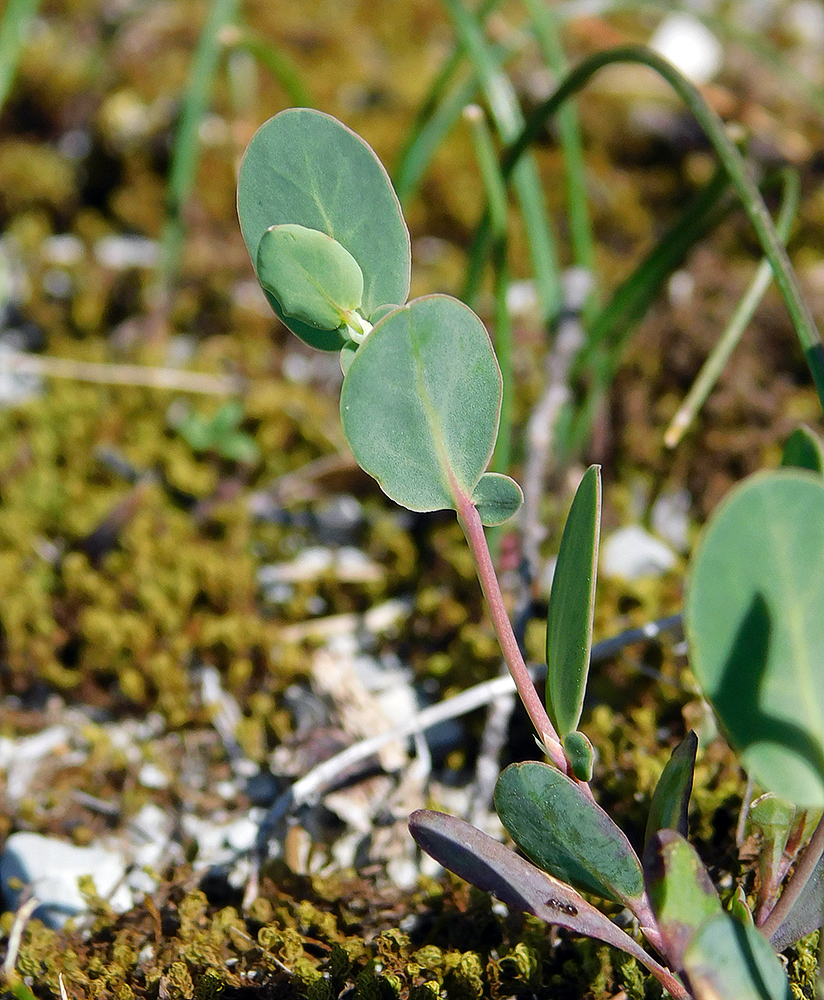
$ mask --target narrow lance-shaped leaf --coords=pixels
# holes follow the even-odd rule
[[[653,835],[661,829],[674,829],[686,838],[688,831],[688,810],[692,789],[698,738],[694,732],[690,731],[682,742],[676,747],[664,768],[652,796],[645,834],[645,845],[649,844]]]
[[[286,109],[265,123],[253,136],[245,154],[238,179],[238,212],[243,236],[252,261],[257,268],[258,250],[264,234],[272,225],[295,224],[331,236],[353,256],[364,275],[362,313],[369,321],[374,311],[384,304],[402,304],[408,296],[411,258],[408,229],[387,173],[371,148],[357,135],[333,117],[307,108]],[[346,340],[339,330],[318,329],[294,317],[286,317],[277,297],[267,291],[267,299],[284,323],[308,345],[325,350],[339,350]]]
[[[478,317],[458,300],[440,294],[417,299],[391,312],[377,324],[349,362],[341,395],[341,416],[344,432],[359,465],[377,480],[384,492],[397,502],[418,512],[455,507],[458,491],[470,497],[490,459],[497,432],[502,389],[500,372],[488,333]]]
[[[747,768],[761,785],[800,807],[824,807],[824,547],[824,480],[809,471],[786,469],[754,475],[733,491],[711,518],[694,557],[686,593],[685,622],[694,674]]]
[[[600,468],[592,465],[584,475],[577,490],[564,530],[552,584],[547,621],[546,651],[548,672],[546,691],[547,711],[561,737],[576,729],[581,713],[588,674],[591,646],[599,540],[601,497]]]
[[[540,870],[500,843],[464,821],[452,816],[428,810],[417,810],[409,818],[409,829],[416,842],[440,864],[483,891],[490,892],[507,905],[532,914],[547,922],[605,942],[632,955],[657,975],[662,968],[631,938],[569,886]]]
[[[644,894],[643,877],[639,861],[626,837],[603,810],[588,796],[580,785],[549,765],[537,762],[510,765],[499,777],[495,791],[495,806],[502,823],[518,845],[539,867],[565,882],[607,898],[618,899],[635,912]]]

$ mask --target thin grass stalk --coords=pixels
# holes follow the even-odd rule
[[[560,451],[567,454],[576,450],[587,438],[598,411],[619,367],[634,325],[643,317],[670,275],[682,262],[692,247],[714,228],[731,209],[732,205],[724,196],[729,193],[729,183],[725,171],[719,167],[711,179],[696,195],[674,223],[661,236],[652,249],[613,293],[608,303],[592,322],[588,332],[588,339],[574,369],[586,373],[588,381],[584,403],[559,424],[557,436]]]
[[[231,51],[243,51],[248,53],[262,66],[267,70],[283,89],[291,105],[298,107],[316,107],[316,103],[299,70],[293,61],[279,48],[246,28],[236,28],[232,25],[228,30],[224,29],[220,36],[221,42]]]
[[[550,225],[536,163],[531,158],[519,160],[512,168],[512,180],[520,203],[526,229],[542,318],[547,321],[559,312],[562,298],[560,275],[555,239]],[[461,0],[444,0],[458,35],[475,67],[481,87],[501,138],[505,142],[512,142],[525,123],[510,79],[501,69],[484,36],[480,23]]]
[[[773,271],[769,261],[765,259],[760,263],[750,284],[738,304],[724,331],[705,362],[682,404],[673,418],[664,436],[664,443],[669,448],[676,447],[714,387],[773,279]],[[775,228],[779,238],[786,244],[790,229],[796,217],[800,200],[800,180],[797,171],[787,168],[780,172],[783,187],[782,200]]]
[[[195,186],[199,157],[199,128],[210,105],[216,77],[224,47],[221,41],[223,33],[235,22],[240,0],[213,0],[191,64],[183,94],[182,111],[175,138],[167,189],[168,211],[166,224],[162,235],[158,281],[159,300],[162,304],[169,293],[178,272],[184,237],[184,210]]]
[[[664,78],[682,99],[696,119],[712,145],[738,196],[771,265],[807,361],[820,400],[824,407],[824,349],[818,329],[800,290],[796,275],[785,249],[777,235],[769,212],[740,152],[727,134],[724,123],[705,101],[696,87],[664,59],[648,49],[637,46],[626,46],[593,55],[577,66],[553,94],[532,113],[518,138],[507,151],[502,166],[505,178],[513,173],[522,157],[540,133],[545,121],[571,96],[583,87],[603,67],[622,61],[647,66]]]
[[[430,87],[428,95],[419,106],[392,174],[397,195],[403,206],[411,196],[431,161],[435,151],[461,115],[465,106],[473,100],[477,87],[477,79],[465,80],[455,88],[453,81],[465,57],[463,46],[458,38],[450,55],[441,68]],[[477,15],[482,21],[494,8],[500,0],[484,0],[478,7]],[[459,93],[464,96],[459,101]]]
[[[396,170],[393,174],[393,183],[402,206],[406,205],[417,190],[437,151],[459,119],[465,107],[475,99],[478,89],[478,84],[474,74],[470,74],[453,85],[453,89],[444,95],[427,121],[415,128],[414,137],[403,152]]]
[[[586,172],[577,113],[572,102],[558,111],[558,132],[565,163],[566,190],[572,258],[575,266],[592,272],[594,268],[594,245],[586,185]],[[530,16],[534,33],[543,57],[544,61],[556,79],[562,79],[569,72],[559,33],[557,13],[542,0],[523,0]]]
[[[6,6],[0,22],[0,110],[4,105],[9,93],[39,5],[39,0],[6,0]]]
[[[469,124],[474,148],[486,195],[493,235],[493,247],[492,258],[495,277],[495,325],[494,342],[503,382],[503,390],[498,437],[492,463],[493,471],[508,473],[511,459],[512,417],[512,404],[511,321],[507,300],[509,277],[507,258],[508,211],[506,185],[501,174],[492,136],[482,110],[478,105],[472,104],[465,109],[464,116]]]

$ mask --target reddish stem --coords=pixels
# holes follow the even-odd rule
[[[560,770],[571,777],[569,766],[561,743],[535,687],[516,640],[494,568],[480,517],[470,497],[462,491],[456,490],[457,514],[474,559],[479,580],[483,591],[505,660],[515,683],[520,697],[550,760]]]

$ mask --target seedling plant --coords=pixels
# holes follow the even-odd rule
[[[440,294],[409,300],[410,242],[404,217],[387,173],[366,143],[337,120],[318,112],[292,108],[261,126],[248,147],[239,175],[238,208],[243,235],[262,288],[280,320],[309,347],[339,353],[344,376],[340,404],[342,427],[357,461],[392,499],[413,511],[454,510],[466,537],[500,645],[545,759],[511,765],[500,775],[495,792],[496,812],[525,858],[454,816],[421,809],[410,817],[410,832],[425,851],[465,880],[550,923],[605,942],[633,956],[678,1000],[724,997],[790,1000],[792,988],[776,953],[821,924],[823,827],[815,822],[824,804],[824,484],[820,446],[810,431],[800,430],[787,444],[784,469],[758,474],[735,489],[709,523],[696,552],[688,581],[685,616],[693,672],[748,772],[766,792],[752,809],[751,824],[763,834],[755,912],[740,889],[726,910],[699,856],[687,839],[687,817],[697,746],[693,733],[676,748],[651,797],[644,847],[639,853],[596,801],[591,786],[593,748],[579,728],[590,662],[601,505],[600,469],[593,465],[582,477],[563,534],[548,610],[546,696],[541,699],[528,672],[505,606],[484,531],[516,513],[523,499],[519,485],[504,472],[488,471],[499,429],[503,380],[492,342],[480,318],[460,300]],[[757,190],[747,183],[750,208],[785,293],[800,317],[808,358],[820,343]],[[626,907],[646,944],[623,930],[592,903],[596,898]],[[779,897],[789,864],[805,841],[806,849]],[[724,165],[731,175],[738,166],[727,140]],[[517,141],[503,167],[511,171],[519,147]]]

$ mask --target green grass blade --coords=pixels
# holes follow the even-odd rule
[[[561,284],[556,247],[544,201],[539,174],[534,160],[530,156],[517,162],[512,171],[513,183],[520,203],[529,242],[542,316],[547,319],[557,314],[562,304]],[[504,142],[511,142],[523,126],[524,120],[511,81],[501,69],[492,49],[488,44],[478,21],[461,0],[444,0],[459,37],[475,67],[481,87],[498,130]]]
[[[749,286],[739,302],[724,331],[702,367],[686,398],[672,420],[664,436],[665,445],[671,448],[677,445],[711,392],[773,279],[773,272],[769,261],[765,259],[761,262]],[[776,228],[779,239],[786,244],[793,221],[797,215],[800,199],[800,179],[797,171],[787,168],[781,171],[783,191]]]
[[[473,100],[477,89],[477,81],[474,76],[455,85],[454,79],[464,61],[465,54],[461,42],[457,40],[449,57],[444,63],[432,84],[429,93],[418,109],[393,173],[393,182],[400,200],[403,205],[413,194],[440,144],[457,121],[465,106]],[[477,16],[482,22],[500,0],[484,0],[478,7]]]
[[[594,243],[588,205],[583,149],[576,110],[572,104],[568,104],[558,111],[558,131],[565,162],[570,237],[573,261],[575,265],[592,272],[594,265]],[[524,0],[532,21],[533,30],[544,60],[556,79],[562,79],[568,70],[565,56],[559,36],[557,12],[541,0]]]
[[[530,115],[521,133],[506,154],[502,167],[505,178],[515,170],[521,158],[539,134],[546,120],[573,94],[583,87],[602,68],[613,63],[628,62],[648,66],[665,79],[685,103],[710,141],[740,200],[770,264],[806,357],[819,398],[824,406],[824,346],[812,315],[802,296],[796,275],[755,182],[752,178],[740,152],[728,136],[724,123],[705,101],[697,88],[664,59],[652,51],[639,46],[626,46],[596,54],[582,61],[567,77],[557,90]]]
[[[183,210],[195,186],[199,157],[199,144],[198,131],[211,102],[215,79],[224,49],[220,34],[236,20],[240,0],[213,0],[190,67],[183,95],[182,111],[174,143],[167,189],[168,215],[161,242],[159,278],[162,293],[167,293],[177,273],[182,249],[184,231]]]
[[[547,712],[562,739],[576,729],[581,714],[590,661],[600,527],[601,501],[600,470],[598,466],[590,466],[579,485],[563,533],[550,595],[547,623],[546,647],[547,667],[546,700]]]
[[[8,0],[0,23],[0,110],[3,107],[10,91],[17,67],[39,5],[39,0]]]
[[[608,303],[592,322],[586,347],[575,367],[587,371],[589,378],[587,394],[582,406],[573,416],[563,436],[559,434],[559,448],[568,453],[577,449],[588,436],[595,417],[619,367],[634,326],[645,314],[670,275],[681,264],[692,247],[706,235],[731,208],[731,203],[723,197],[730,190],[724,170],[719,169],[704,188],[700,190],[679,217],[662,235],[652,249],[613,293]]]
[[[465,111],[465,118],[469,122],[477,161],[485,189],[494,235],[492,260],[495,277],[495,320],[494,343],[503,381],[503,388],[499,432],[491,467],[493,471],[507,473],[510,467],[512,438],[512,397],[513,385],[511,355],[512,325],[507,300],[509,273],[507,262],[507,241],[508,217],[506,185],[501,173],[492,138],[481,108],[470,104]]]
[[[275,78],[284,90],[291,105],[302,107],[315,107],[316,103],[299,70],[295,64],[281,49],[247,29],[242,29],[234,33],[227,33],[227,46],[231,51],[246,51]]]

